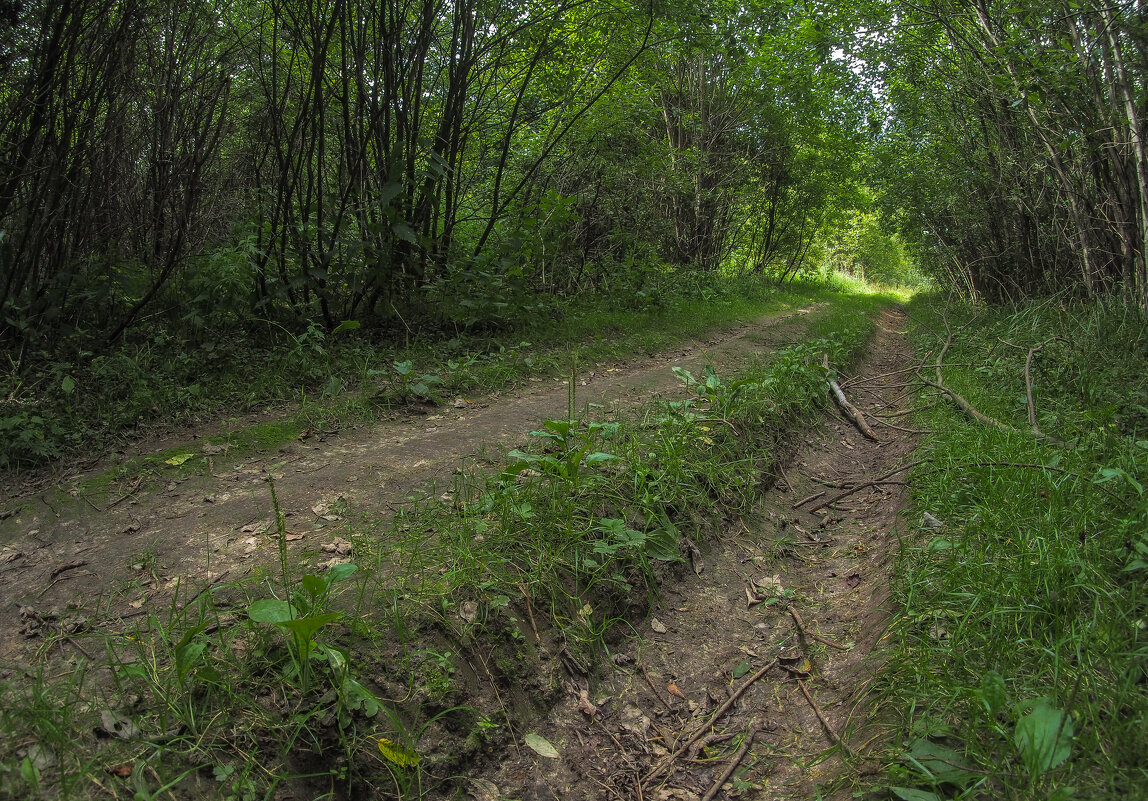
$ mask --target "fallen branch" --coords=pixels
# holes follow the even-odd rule
[[[848,651],[852,649],[848,646],[844,645],[835,642],[808,630],[805,625],[803,620],[794,607],[790,606],[788,609],[799,631],[802,635],[813,639],[826,645],[842,651]]]
[[[667,710],[674,711],[673,706],[663,697],[650,677],[644,666],[640,666],[640,670],[643,677],[653,692],[654,694]]]
[[[905,486],[907,482],[899,480],[873,480],[875,481],[864,482],[818,504],[808,509],[811,513],[830,506],[845,498],[862,490],[878,486],[894,485]]]
[[[1034,356],[1041,351],[1048,345],[1056,341],[1067,341],[1058,336],[1049,339],[1037,346],[1029,349],[1024,370],[1026,390],[1026,397],[1029,421],[1032,431],[1038,436],[1052,439],[1041,432],[1037,423],[1033,395],[1033,391],[1031,375],[1031,367]]]
[[[741,747],[721,775],[702,798],[701,801],[712,801],[725,783],[729,779],[748,753],[758,730],[757,720],[753,720],[750,724]]]
[[[843,412],[865,437],[873,441],[880,441],[869,425],[861,411],[847,399],[840,385],[835,381],[828,378],[830,371],[827,355],[823,359],[823,365],[826,371],[829,385],[836,402]]]
[[[874,441],[880,441],[869,425],[861,411],[854,406],[846,397],[837,382],[829,381],[830,388],[838,405],[865,437]]]
[[[819,706],[813,698],[804,684],[802,680],[798,677],[797,683],[802,692],[826,731],[831,741],[842,748],[849,757],[853,757],[853,753],[840,737],[833,729]]]
[[[710,720],[711,725],[729,710],[745,691],[779,663],[775,659],[759,670],[742,684],[719,709],[714,712]],[[690,739],[648,772],[641,782],[643,784],[658,776],[670,766],[697,741],[703,737],[707,727],[702,726]]]
[[[821,491],[810,495],[798,501],[792,505],[791,509],[797,509],[807,503],[817,499],[825,495],[825,491]]]

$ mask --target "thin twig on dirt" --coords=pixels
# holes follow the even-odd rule
[[[800,633],[826,645],[842,651],[848,651],[852,649],[849,646],[843,645],[828,639],[816,633],[809,631],[805,625],[803,620],[797,611],[793,606],[789,606],[788,609]]]
[[[847,497],[865,489],[880,486],[902,486],[907,485],[907,482],[899,480],[875,480],[863,483],[839,493],[831,498],[821,502],[807,510],[812,513],[824,508],[826,508]]]
[[[807,503],[817,499],[825,495],[825,491],[821,491],[810,495],[798,501],[792,505],[791,509],[797,509]]]
[[[692,745],[689,751],[688,759],[695,760],[702,750],[707,747],[725,742],[735,737],[737,733],[714,733],[704,737]]]
[[[917,408],[911,408],[890,414],[880,414],[874,413],[873,416],[879,419],[893,419],[929,409],[935,407],[936,404],[930,404],[926,406]]]
[[[796,679],[798,686],[823,726],[831,741],[842,748],[849,757],[854,756],[851,750],[834,730],[825,716],[820,707],[813,698],[802,680]]]
[[[742,684],[719,709],[714,712],[710,719],[710,725],[717,721],[740,697],[746,690],[778,664],[779,660],[775,659],[760,669]],[[703,726],[690,739],[648,772],[641,782],[644,783],[659,775],[669,767],[698,740],[703,737],[707,727]]]
[[[202,595],[209,590],[213,589],[221,583],[230,573],[229,568],[218,575],[215,579],[210,581],[202,587],[185,602],[182,609],[186,610]]]
[[[756,719],[751,722],[740,749],[730,761],[726,769],[705,794],[700,801],[712,801],[740,764],[748,753],[756,736],[758,729],[758,724]]]
[[[65,637],[64,640],[70,644],[78,650],[90,661],[95,662],[94,657],[79,643],[71,637]]]
[[[670,703],[663,697],[650,677],[644,666],[640,666],[640,670],[643,677],[659,701],[670,711],[674,711],[674,709]]]
[[[525,600],[528,622],[535,637],[536,643],[541,643],[541,641],[534,617],[532,607],[532,599],[524,583],[520,581],[519,587],[523,594]]]

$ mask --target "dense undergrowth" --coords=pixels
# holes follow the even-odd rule
[[[882,677],[884,707],[898,710],[903,752],[891,770],[894,796],[912,801],[947,799],[1148,799],[1148,494],[1148,320],[1121,305],[1067,306],[1053,300],[1017,308],[946,307],[935,298],[920,298],[911,305],[917,347],[929,357],[924,376],[935,381],[933,363],[946,342],[944,314],[954,337],[944,356],[943,381],[1011,431],[975,423],[942,398],[933,397],[920,418],[930,429],[913,482],[917,520],[929,512],[921,531],[906,539],[897,567],[893,593],[900,609],[886,641],[890,649]],[[1031,377],[1039,437],[1029,428],[1024,367],[1031,349],[1044,346],[1032,356]]]
[[[591,671],[644,612],[665,578],[685,569],[686,539],[703,546],[724,518],[749,509],[767,483],[788,433],[808,423],[826,402],[823,354],[837,367],[848,366],[872,333],[872,314],[883,298],[841,298],[813,324],[805,341],[763,357],[737,376],[679,373],[685,391],[677,401],[657,402],[624,419],[601,419],[571,398],[569,419],[545,421],[535,433],[535,447],[490,460],[492,469],[458,474],[454,487],[399,510],[391,521],[357,510],[342,510],[353,522],[345,531],[355,562],[317,570],[313,553],[297,565],[286,548],[284,519],[279,515],[280,562],[260,582],[218,588],[116,629],[109,596],[85,611],[88,628],[49,634],[44,654],[73,642],[111,663],[110,674],[84,658],[71,670],[7,678],[0,707],[0,796],[64,798],[121,793],[152,799],[166,788],[178,797],[269,798],[284,787],[315,798],[439,798],[471,770],[529,734],[529,725],[556,697],[561,669]]]
[[[173,329],[157,324],[121,346],[100,352],[62,346],[55,354],[10,354],[6,373],[0,376],[0,468],[38,467],[77,453],[100,454],[149,431],[172,429],[222,417],[220,438],[233,444],[231,417],[270,408],[295,411],[265,435],[289,439],[302,431],[370,417],[401,404],[506,388],[530,374],[563,374],[570,359],[600,362],[654,349],[749,316],[824,296],[829,287],[823,283],[790,284],[782,288],[764,280],[723,278],[698,274],[687,278],[667,276],[665,281],[577,299],[539,297],[527,309],[521,301],[500,323],[461,329],[396,330],[381,336],[346,322],[331,332],[316,324],[295,331],[268,320],[255,328]]]

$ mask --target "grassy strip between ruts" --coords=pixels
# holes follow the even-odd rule
[[[932,397],[918,419],[933,431],[922,448],[923,463],[913,478],[916,518],[923,526],[904,541],[894,580],[895,617],[887,637],[878,708],[896,709],[898,738],[888,783],[892,797],[915,801],[950,799],[1148,799],[1148,622],[1144,579],[1148,576],[1148,355],[1148,320],[1119,305],[1070,308],[1053,301],[1017,309],[950,307],[946,313],[953,340],[944,357],[943,381],[1012,431],[972,422],[943,398]],[[936,382],[933,362],[947,340],[944,306],[936,299],[920,298],[911,306],[918,349],[933,354],[922,372]],[[1030,362],[1036,423],[1047,438],[1033,434],[1028,419],[1025,364]]]
[[[415,798],[442,795],[483,755],[521,743],[530,721],[556,699],[562,666],[590,671],[644,611],[664,580],[683,570],[684,537],[701,544],[729,516],[750,509],[775,464],[787,433],[808,423],[827,400],[822,354],[840,368],[850,363],[872,333],[872,314],[884,298],[844,297],[814,323],[807,341],[768,355],[736,377],[682,374],[683,400],[653,404],[626,420],[544,421],[529,452],[511,452],[500,471],[459,476],[453,491],[402,509],[389,522],[362,513],[346,531],[355,561],[316,569],[313,555],[296,565],[287,552],[280,518],[280,566],[251,582],[184,597],[111,635],[100,628],[98,609],[84,629],[56,628],[43,653],[73,645],[94,658],[50,675],[8,676],[3,691],[0,796],[65,798],[129,792],[151,799],[166,787],[175,797],[272,798],[284,785],[307,797]],[[99,668],[95,655],[105,654],[111,670]]]

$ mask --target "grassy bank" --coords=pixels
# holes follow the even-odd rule
[[[540,421],[532,449],[492,455],[490,469],[466,474],[387,519],[358,509],[341,509],[350,554],[330,565],[330,555],[287,552],[284,519],[279,515],[280,560],[255,580],[196,595],[186,590],[168,606],[122,622],[101,602],[75,613],[87,621],[82,629],[47,632],[40,672],[10,673],[3,681],[0,714],[0,796],[62,798],[120,794],[152,799],[165,787],[178,797],[271,798],[284,789],[303,797],[439,798],[530,733],[532,723],[558,698],[563,672],[595,672],[665,584],[688,569],[688,540],[703,547],[725,518],[750,510],[770,477],[787,436],[807,424],[826,402],[823,354],[838,367],[848,366],[868,340],[880,297],[839,297],[800,343],[763,358],[739,374],[682,375],[682,398],[650,405],[623,419],[599,419],[572,400],[576,419]],[[50,660],[65,651],[75,662]]]
[[[913,482],[916,508],[896,569],[893,598],[899,610],[885,642],[890,650],[881,678],[882,707],[898,710],[897,743],[888,783],[893,797],[917,801],[987,799],[1148,798],[1148,593],[1148,495],[1148,321],[1117,305],[1070,307],[1053,301],[1020,308],[970,308],[921,297],[911,305],[915,341],[922,354],[932,353],[923,374],[935,382],[934,360],[944,350],[943,381],[1003,427],[977,423],[927,387],[920,422],[930,429]],[[1037,434],[1029,423],[1025,369],[1029,368]],[[953,337],[946,350],[946,321]]]

